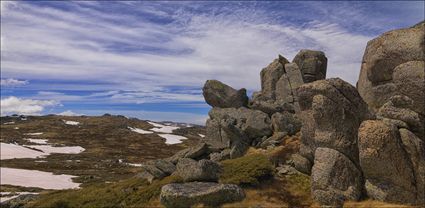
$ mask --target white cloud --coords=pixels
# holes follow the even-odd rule
[[[58,105],[59,103],[55,101],[51,100],[43,100],[23,99],[19,98],[12,96],[7,98],[1,99],[1,116],[13,114],[34,115],[40,115],[43,111],[45,107]]]
[[[79,114],[74,112],[70,110],[69,110],[62,112],[57,114],[57,115],[66,116],[80,116],[83,114]]]
[[[192,86],[201,87],[206,79],[217,79],[237,88],[245,87],[249,90],[258,90],[260,86],[259,71],[280,54],[290,59],[302,48],[323,50],[327,53],[329,60],[328,74],[332,76],[339,76],[353,84],[357,79],[362,54],[366,43],[371,37],[351,33],[335,25],[324,22],[296,27],[272,22],[260,12],[252,13],[241,10],[236,13],[222,15],[189,13],[182,11],[174,15],[175,22],[167,25],[157,25],[136,16],[109,14],[78,6],[74,12],[67,12],[51,8],[43,8],[21,3],[18,9],[10,9],[5,16],[2,33],[7,43],[3,50],[2,59],[2,73],[9,75],[17,75],[43,79],[61,79],[65,77],[70,80],[105,80],[118,84],[114,89],[138,91],[142,88],[150,87],[181,86]],[[165,53],[143,53],[139,50],[123,52],[114,50],[112,44],[139,49],[148,47],[168,51]],[[127,24],[112,24],[111,19],[126,20]],[[203,97],[183,97],[175,94],[177,98],[199,100]],[[133,95],[116,95],[121,99],[132,99]]]
[[[1,79],[0,82],[0,86],[7,87],[12,87],[25,85],[29,83],[27,80],[19,80],[11,78],[7,78],[9,79]]]

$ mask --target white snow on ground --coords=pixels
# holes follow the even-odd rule
[[[16,130],[17,130],[20,128],[18,127],[13,128]]]
[[[15,122],[4,122],[6,123],[2,123],[5,125],[15,124]]]
[[[47,141],[49,140],[45,139],[35,139],[27,138],[29,139],[25,139],[32,143],[41,144],[47,144]]]
[[[56,147],[49,145],[25,145],[28,147],[34,148],[42,151],[47,154],[57,153],[68,154],[77,154],[83,152],[85,149],[79,146],[72,146]]]
[[[17,158],[35,158],[47,155],[46,153],[30,149],[19,145],[13,144],[4,143],[0,143],[0,158],[1,160]]]
[[[148,121],[148,123],[156,127],[149,130],[161,133],[172,133],[172,131],[180,128],[181,127],[172,126],[168,126],[153,122]]]
[[[44,134],[42,132],[38,132],[36,133],[24,133],[24,135],[31,136],[38,136]]]
[[[133,163],[126,163],[127,165],[135,167],[141,167],[142,165],[143,164]]]
[[[80,184],[72,182],[72,178],[77,176],[65,175],[54,175],[53,173],[41,171],[10,168],[6,168],[0,167],[0,175],[1,183],[4,184],[19,186],[28,187],[37,187],[45,189],[53,189],[57,190],[66,189],[78,188]]]
[[[134,132],[142,134],[150,134],[154,132],[151,131],[147,131],[142,129],[130,127],[127,128]]]
[[[63,120],[64,123],[68,125],[75,125],[75,126],[80,124],[80,122],[75,121],[71,121]]]
[[[202,134],[197,134],[201,137],[204,138],[206,136]]]
[[[3,197],[5,195],[9,195],[12,193],[10,192],[0,192],[0,196],[1,195],[3,196],[1,197],[0,198],[0,203],[3,202],[16,198],[21,195],[33,194],[35,195],[39,193],[31,192],[13,192],[17,195]]]
[[[171,134],[158,134],[158,136],[159,136],[166,139],[166,144],[177,144],[183,142],[180,140],[184,140],[188,138],[182,136]]]
[[[85,149],[79,146],[59,147],[54,147],[50,145],[34,145],[22,146],[14,144],[2,143],[0,143],[0,158],[1,160],[17,158],[34,158],[43,157],[48,155],[52,153],[75,154],[81,153],[81,152],[85,150]],[[40,151],[34,150],[26,147],[36,148],[34,149],[42,150]]]

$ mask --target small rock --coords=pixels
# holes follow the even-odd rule
[[[297,170],[302,173],[309,175],[311,174],[312,162],[306,158],[302,156],[299,154],[293,154],[291,157],[291,159],[296,170]]]
[[[283,112],[281,113],[277,113],[273,114],[271,118],[271,122],[273,127],[273,131],[276,132],[287,132],[289,136],[293,135],[299,131],[300,131],[302,124],[300,120],[296,118],[297,117],[293,114],[288,112]]]

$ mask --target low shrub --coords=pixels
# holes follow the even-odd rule
[[[228,183],[247,186],[254,185],[258,185],[262,179],[268,178],[273,175],[274,169],[273,164],[269,161],[268,157],[262,154],[250,154],[239,158],[222,161],[221,163],[223,167],[223,172],[220,177],[220,183]]]

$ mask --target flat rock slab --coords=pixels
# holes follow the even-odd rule
[[[245,198],[245,194],[243,190],[238,186],[233,184],[222,184],[210,182],[192,182],[188,183],[173,183],[163,186],[161,190],[160,199],[161,203],[166,207],[189,207],[198,204],[202,204],[206,206],[218,206],[225,203],[229,203],[243,200]]]

